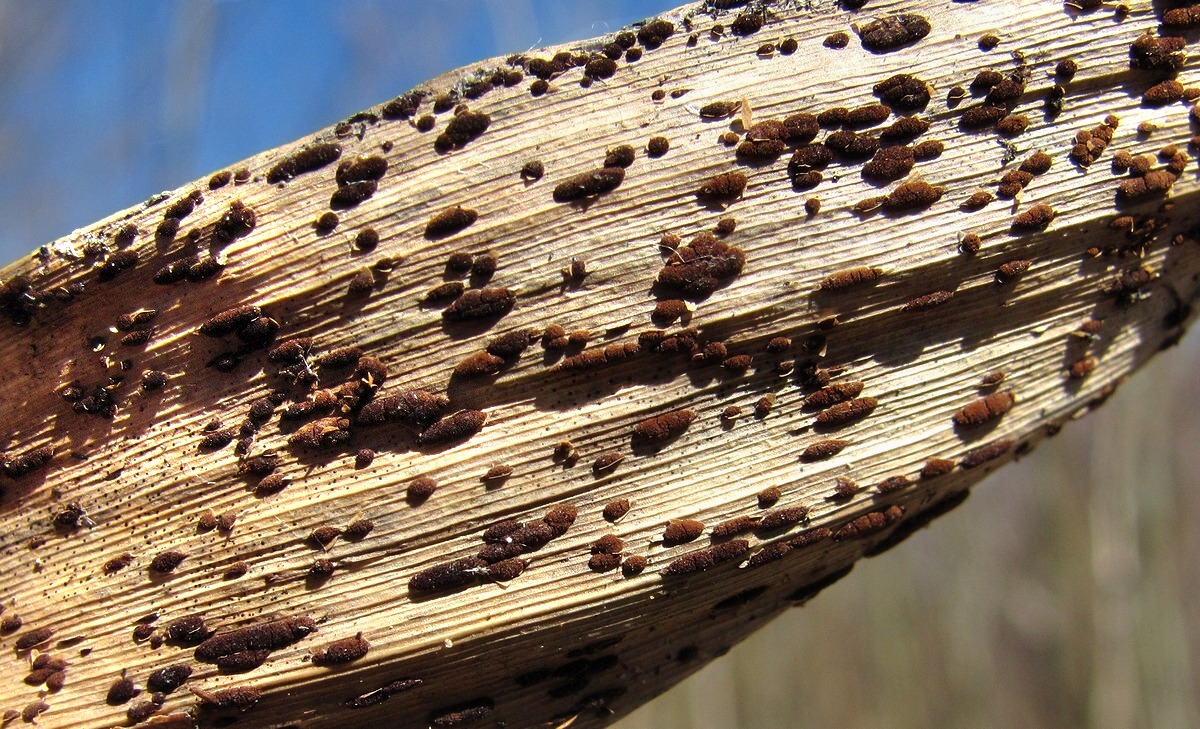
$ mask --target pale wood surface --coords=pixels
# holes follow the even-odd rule
[[[578,68],[552,81],[555,91],[541,100],[518,88],[494,91],[471,108],[492,115],[491,128],[461,151],[440,156],[424,136],[401,121],[367,126],[362,140],[341,139],[344,159],[395,142],[379,193],[342,214],[339,229],[323,238],[310,226],[334,189],[332,165],[277,188],[260,181],[205,193],[181,230],[214,222],[234,199],[243,200],[259,217],[252,233],[223,248],[228,266],[216,281],[156,288],[148,279],[183,243],[159,249],[150,235],[167,203],[116,217],[53,245],[31,274],[39,288],[84,281],[89,289],[68,307],[52,304],[0,344],[14,374],[0,386],[12,410],[9,454],[53,443],[57,455],[44,476],[36,475],[6,485],[6,614],[20,613],[26,631],[49,625],[58,631],[49,651],[70,660],[66,687],[46,698],[45,726],[111,726],[123,722],[123,708],[106,707],[102,695],[123,668],[141,684],[151,669],[190,658],[190,651],[133,644],[130,635],[138,617],[159,610],[159,623],[201,612],[212,627],[225,628],[283,614],[323,619],[320,630],[246,676],[222,677],[199,663],[190,685],[206,689],[252,683],[265,691],[246,721],[307,726],[407,717],[425,724],[429,710],[486,694],[496,702],[495,718],[526,726],[569,714],[579,698],[597,689],[629,689],[611,708],[623,713],[703,663],[789,603],[785,597],[862,554],[863,542],[825,542],[770,565],[665,581],[657,573],[696,546],[665,548],[656,541],[667,518],[698,518],[709,524],[755,512],[754,494],[769,484],[785,490],[780,506],[807,505],[813,526],[834,526],[894,502],[909,514],[978,479],[986,467],[877,498],[869,490],[844,505],[826,501],[836,475],[870,486],[899,472],[913,477],[927,456],[958,458],[968,449],[1003,437],[1033,445],[1178,332],[1163,327],[1173,289],[1190,301],[1198,264],[1193,241],[1171,249],[1170,235],[1190,229],[1191,166],[1170,195],[1176,206],[1142,264],[1161,275],[1142,302],[1120,309],[1098,293],[1101,283],[1134,261],[1088,259],[1085,248],[1124,240],[1107,229],[1118,179],[1107,166],[1115,149],[1149,153],[1189,138],[1187,106],[1137,107],[1147,77],[1128,72],[1127,44],[1154,23],[1147,7],[1115,25],[1107,13],[1073,18],[1056,3],[952,5],[926,11],[935,30],[914,48],[874,57],[854,41],[842,52],[820,47],[827,33],[848,28],[849,15],[780,11],[780,20],[744,40],[710,41],[703,18],[698,48],[680,30],[661,48],[583,91]],[[367,470],[353,469],[353,450],[297,456],[274,420],[260,432],[253,452],[274,447],[294,481],[283,493],[259,501],[236,475],[234,452],[196,453],[201,427],[215,417],[234,427],[276,380],[255,354],[223,375],[203,368],[221,346],[193,333],[214,312],[256,302],[283,325],[281,336],[314,335],[319,351],[353,343],[392,368],[383,394],[419,384],[444,391],[451,369],[488,336],[554,322],[624,342],[649,328],[660,233],[674,231],[688,238],[726,215],[738,220],[729,242],[747,251],[743,274],[698,306],[691,324],[762,366],[741,379],[647,352],[599,375],[566,376],[547,367],[538,346],[492,383],[449,387],[455,407],[482,407],[489,423],[469,442],[427,453],[401,427],[356,431],[354,447],[371,446],[381,454]],[[812,194],[795,193],[786,180],[786,159],[756,169],[737,166],[732,151],[716,144],[727,123],[700,122],[697,107],[711,100],[745,98],[757,119],[872,102],[869,86],[898,70],[916,73],[935,87],[928,138],[942,138],[947,151],[938,160],[918,164],[922,178],[947,189],[927,213],[859,219],[847,209],[875,193],[856,168],[834,166]],[[1004,49],[1019,47],[1034,73],[1018,110],[1031,114],[1032,129],[1014,140],[1019,160],[1040,147],[1055,158],[1051,171],[1030,184],[1020,208],[1049,201],[1059,211],[1046,233],[1009,237],[1012,209],[999,201],[976,214],[956,205],[981,187],[994,189],[1005,151],[992,133],[963,136],[944,92],[985,66],[1012,70]],[[788,334],[799,343],[827,315],[844,322],[830,333],[824,363],[863,381],[882,406],[864,422],[836,433],[852,442],[837,458],[802,464],[798,454],[819,438],[799,405],[804,393],[764,350],[768,338]],[[487,523],[510,516],[537,519],[548,505],[571,502],[581,517],[566,535],[534,554],[528,571],[504,589],[488,582],[452,595],[413,601],[405,584],[418,569],[475,552]],[[496,283],[518,293],[513,312],[487,330],[445,331],[438,309],[418,305],[422,293],[441,281],[446,254],[460,249],[497,252]],[[113,423],[74,414],[54,391],[71,380],[100,381],[104,354],[173,376],[161,395],[136,394],[136,378],[120,390],[120,412]],[[621,634],[617,666],[566,698],[546,699],[554,680],[523,689],[512,678],[567,662],[566,651]],[[552,202],[550,191],[562,179],[598,166],[607,146],[628,142],[640,150],[621,187],[583,208]],[[979,377],[1002,367],[1019,404],[993,429],[963,440],[949,415],[976,396]],[[353,517],[373,517],[377,529],[364,541],[329,550],[345,568],[316,590],[302,578],[315,553],[303,537],[320,524],[346,525]],[[97,284],[93,261],[70,256],[132,219],[141,229],[135,270]],[[692,407],[700,414],[686,434],[657,453],[629,453],[633,424],[666,408]],[[102,353],[85,351],[119,314],[146,306],[160,310],[157,335],[144,351],[116,347],[116,335]],[[588,543],[604,533],[617,533],[652,565],[640,578],[587,571]],[[1106,318],[1097,371],[1077,386],[1067,387],[1071,331],[1094,312]],[[1085,175],[1065,157],[1075,130],[1093,127],[1111,112],[1122,116],[1108,151]],[[309,650],[362,630],[372,653],[347,669],[312,668],[303,659]],[[751,183],[725,211],[697,205],[693,190],[713,173],[745,168]],[[887,275],[876,288],[814,298],[812,288],[828,273],[853,265],[881,266]],[[347,283],[366,264],[386,254],[405,257],[382,286],[360,305],[347,301]],[[1039,110],[1055,61],[1073,56],[1081,68],[1053,125]],[[479,221],[445,242],[420,236],[428,217],[450,204],[473,206]],[[398,677],[421,677],[421,688],[351,712],[340,703]],[[28,656],[10,652],[4,705],[21,709],[38,691],[20,682]],[[77,500],[96,524],[65,536],[51,524],[62,504]],[[936,289],[958,289],[946,306],[922,315],[898,311],[912,297]],[[151,580],[145,570],[154,553],[173,548],[190,554],[166,580]],[[204,509],[238,511],[230,537],[195,532]],[[403,488],[414,475],[439,478],[440,490],[422,507],[405,503]],[[630,455],[612,475],[596,479],[588,466],[597,454],[615,448]],[[373,256],[354,254],[349,244],[358,227],[373,225],[384,242]],[[992,273],[1012,257],[1034,262],[1024,278],[999,287]],[[760,584],[771,587],[745,607],[713,612],[714,602]],[[589,262],[580,288],[563,290],[559,270],[575,255]],[[630,497],[634,510],[613,528],[598,512],[611,498]],[[796,37],[801,50],[792,56],[755,57],[760,43]],[[551,448],[565,437],[583,456],[572,470],[552,463]],[[499,489],[486,490],[479,478],[492,464],[513,465],[516,473]],[[985,247],[976,258],[956,253],[958,233],[976,231]],[[521,161],[536,157],[548,174],[529,186],[517,176]],[[668,155],[653,161],[640,152],[649,135],[671,139]],[[987,55],[975,46],[981,33],[1002,29],[1005,43]],[[761,422],[749,415],[755,400],[773,391],[776,409]],[[100,566],[127,549],[133,565],[113,577]],[[219,572],[231,561],[252,564],[247,576],[223,582]],[[679,99],[650,101],[664,73],[667,89],[691,89]],[[730,430],[718,413],[730,403],[748,411]],[[293,147],[248,162],[256,176]],[[815,193],[823,212],[806,220],[801,201]],[[195,700],[176,692],[165,709],[183,711]],[[1143,139],[1136,124],[1152,118],[1160,129]],[[78,647],[54,649],[54,640],[83,636]],[[680,649],[695,646],[696,660],[679,662]],[[264,576],[284,571],[290,578],[267,585]],[[894,6],[872,6],[859,23]]]

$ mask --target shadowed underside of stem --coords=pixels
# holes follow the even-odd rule
[[[1127,374],[1182,334],[1199,287],[1189,103],[1183,44],[1150,6],[1120,17],[1056,3],[878,3],[859,11],[710,1],[609,38],[484,63],[47,245],[3,273],[5,402],[0,706],[51,727],[114,727],[150,717],[179,726],[328,726],[601,725],[656,695],[777,614],[961,501],[968,486],[1102,401]]]

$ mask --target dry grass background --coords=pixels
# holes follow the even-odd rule
[[[669,693],[620,722],[621,729],[833,727],[1019,727],[1162,728],[1200,727],[1200,490],[1200,340],[1193,334],[1122,388],[1098,413],[1066,428],[1054,441],[983,483],[966,504],[885,557],[861,563],[850,576],[803,609],[793,610]],[[0,254],[8,261],[82,224],[267,147],[291,140],[474,58],[602,33],[671,4],[662,0],[430,0],[426,2],[347,2],[332,6],[259,0],[102,4],[0,1]],[[295,42],[312,36],[322,43],[297,50]]]

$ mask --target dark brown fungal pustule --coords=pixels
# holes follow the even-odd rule
[[[558,184],[553,191],[553,199],[557,202],[563,203],[593,198],[615,190],[625,180],[625,170],[620,167],[606,167],[576,175]]]
[[[197,613],[172,620],[166,627],[167,638],[174,644],[189,646],[197,645],[212,635],[213,631],[206,626],[203,617]]]
[[[498,374],[505,364],[505,360],[501,357],[489,353],[485,351],[481,351],[472,354],[457,363],[453,371],[454,375],[463,378],[471,378],[489,376]]]
[[[776,400],[774,393],[768,393],[757,400],[754,407],[754,411],[755,417],[762,419],[769,415],[775,404]]]
[[[5,453],[0,453],[0,469],[7,478],[14,479],[19,479],[47,466],[52,460],[54,452],[52,446],[41,446],[30,449],[12,457]]]
[[[839,292],[859,285],[873,283],[879,280],[884,274],[883,269],[875,267],[856,267],[838,271],[827,276],[818,284],[818,290],[825,292]]]
[[[336,640],[324,647],[313,651],[311,660],[313,665],[328,667],[346,664],[360,659],[366,656],[370,648],[369,643],[360,632],[353,636]]]
[[[459,206],[453,206],[445,209],[433,216],[426,225],[424,233],[425,237],[435,239],[450,236],[463,230],[475,222],[478,218],[478,214],[475,210]]]
[[[20,635],[14,642],[13,646],[16,651],[28,651],[47,642],[55,635],[55,630],[47,626],[28,631]],[[16,621],[17,629],[22,624]],[[12,632],[15,628],[10,628],[7,632]],[[10,620],[10,625],[14,624]]]
[[[713,176],[703,183],[697,190],[697,196],[703,199],[710,199],[720,201],[729,201],[741,197],[745,190],[747,183],[747,176],[740,172],[727,172]]]
[[[695,410],[685,408],[665,413],[645,419],[636,425],[633,430],[633,441],[635,445],[662,443],[680,436],[696,418]]]
[[[756,496],[757,506],[762,509],[769,508],[777,503],[782,496],[782,491],[776,486],[771,486],[761,490]]]
[[[258,306],[247,304],[222,311],[209,319],[199,327],[198,332],[203,335],[211,337],[221,337],[235,332],[245,327],[262,316],[262,311]]]
[[[420,302],[427,304],[436,304],[454,300],[463,295],[466,290],[466,285],[460,281],[448,281],[434,287],[426,292]]]
[[[712,528],[709,535],[714,539],[723,539],[753,530],[759,526],[760,518],[756,516],[746,515],[733,518],[719,523]]]
[[[824,147],[837,152],[840,157],[847,161],[854,161],[865,160],[872,157],[880,147],[880,141],[876,135],[866,132],[856,132],[848,130],[841,130],[830,133],[823,142]]]
[[[486,576],[493,581],[505,582],[518,578],[529,566],[528,561],[518,557],[511,557],[499,561],[488,564],[486,571]]]
[[[615,450],[603,453],[593,462],[592,469],[595,474],[600,475],[609,473],[615,470],[617,466],[625,459],[625,454]]]
[[[914,13],[899,13],[877,19],[857,29],[863,48],[874,53],[885,53],[919,41],[930,33],[932,26],[924,16]]]
[[[187,557],[185,553],[175,550],[166,550],[155,555],[150,564],[150,569],[153,573],[164,574],[169,574],[179,567]]]
[[[321,418],[305,424],[290,435],[287,440],[289,445],[302,449],[322,449],[340,445],[349,441],[351,421],[346,418],[333,416]]]
[[[1078,380],[1088,377],[1098,364],[1098,361],[1094,356],[1086,355],[1076,360],[1069,365],[1067,372],[1069,378]]]
[[[837,528],[832,535],[833,539],[840,541],[850,539],[867,537],[890,526],[904,516],[905,508],[901,505],[892,505],[883,510],[869,512],[850,521]]]
[[[900,118],[880,131],[880,140],[885,144],[894,144],[907,142],[912,140],[928,131],[930,127],[930,122],[917,116],[907,116]],[[937,154],[925,154],[923,158],[927,159],[937,156]],[[914,155],[918,160],[923,157],[916,155],[916,148],[914,147]],[[937,140],[929,140],[933,143]]]
[[[698,572],[706,571],[724,562],[739,558],[749,550],[749,542],[744,539],[735,539],[719,543],[675,559],[662,569],[663,576],[678,576]]]
[[[37,723],[37,718],[51,708],[49,704],[44,701],[38,700],[29,703],[23,708],[20,715],[23,721],[27,723]]]
[[[621,563],[622,559],[619,554],[599,553],[590,555],[588,562],[588,568],[595,572],[607,572],[617,568]]]
[[[463,409],[432,423],[418,436],[418,445],[434,445],[464,440],[478,433],[486,422],[487,416],[485,412],[476,410]]]
[[[194,670],[189,665],[182,663],[177,663],[152,671],[147,679],[147,690],[169,694],[185,684]]]
[[[126,717],[131,724],[138,724],[145,721],[158,712],[161,706],[153,701],[142,701],[130,707],[126,713]]]
[[[579,354],[566,357],[554,368],[558,371],[569,372],[584,372],[598,369],[633,357],[640,353],[641,349],[637,342],[613,343],[612,344],[594,349],[585,350]],[[564,349],[572,340],[564,335],[561,339]]]
[[[260,498],[276,494],[283,490],[290,482],[289,478],[280,474],[271,474],[261,479],[255,486],[255,495]]]
[[[1010,137],[1019,135],[1025,132],[1031,122],[1028,117],[1022,114],[1009,114],[998,121],[995,126],[996,132],[1004,136]]]
[[[134,681],[128,677],[123,675],[110,686],[106,695],[106,702],[110,705],[115,706],[127,703],[141,693],[141,689],[137,687]]]
[[[262,697],[262,692],[256,687],[249,685],[244,685],[211,691],[203,690],[192,687],[188,689],[198,697],[200,708],[210,710],[233,709],[243,711],[250,710]]]
[[[513,467],[508,465],[500,464],[491,466],[483,476],[482,479],[488,486],[497,486],[511,476],[514,471]]]
[[[843,31],[837,31],[826,36],[822,41],[822,45],[827,48],[838,50],[846,48],[849,44],[850,38],[849,34]]]
[[[1001,264],[997,269],[995,277],[997,283],[1004,284],[1014,281],[1023,275],[1028,269],[1033,262],[1026,259],[1014,259]]]
[[[442,313],[442,317],[448,321],[458,322],[501,317],[511,311],[516,301],[515,293],[508,288],[490,286],[480,289],[473,289],[466,291],[452,302]]]
[[[827,439],[809,445],[801,454],[801,460],[810,462],[831,457],[841,452],[850,443],[847,440]]]
[[[721,286],[740,274],[745,264],[745,255],[742,250],[724,242],[707,233],[703,233],[693,238],[687,245],[677,248],[668,259],[656,277],[656,283],[663,288],[676,293],[684,299],[699,300],[710,296]]]
[[[762,531],[768,531],[790,527],[807,519],[810,510],[803,506],[794,506],[765,512],[761,516],[758,529]]]
[[[608,168],[627,168],[632,165],[636,158],[636,153],[633,147],[627,144],[623,144],[607,149],[602,167]]]
[[[630,509],[630,501],[626,498],[620,498],[609,502],[605,506],[602,512],[603,518],[609,522],[616,522],[626,515]]]
[[[435,150],[440,153],[444,153],[461,148],[484,133],[491,123],[491,117],[485,113],[473,112],[461,106],[460,109],[448,123],[446,129],[436,139],[434,143]]]
[[[319,143],[302,148],[274,165],[268,172],[266,178],[267,182],[273,184],[287,181],[301,174],[314,171],[334,162],[341,156],[342,148],[337,143]]]
[[[946,303],[953,298],[954,291],[936,291],[910,299],[902,308],[902,311],[909,312],[923,312]]]
[[[944,188],[933,185],[923,180],[913,180],[899,185],[883,199],[882,204],[884,210],[894,213],[908,212],[925,209],[940,199],[944,192]]]
[[[218,633],[201,643],[194,651],[195,660],[207,663],[215,663],[218,658],[243,651],[276,650],[290,645],[317,631],[316,621],[307,617],[287,617],[276,620]]]
[[[858,483],[851,479],[843,476],[838,476],[835,480],[833,491],[829,499],[836,502],[847,501],[860,492],[862,488]]]
[[[982,240],[979,234],[973,232],[962,236],[959,242],[959,252],[965,254],[976,254],[982,247]]]
[[[1162,195],[1169,191],[1179,176],[1169,170],[1152,170],[1141,176],[1120,181],[1118,188],[1118,197],[1123,200],[1130,201],[1158,195]]]
[[[878,401],[870,396],[843,401],[818,412],[814,421],[819,425],[828,426],[838,426],[858,420],[871,414],[878,405]]]
[[[325,525],[313,529],[308,536],[308,541],[317,548],[322,549],[326,549],[342,533],[342,529],[329,525]]]
[[[929,85],[914,75],[901,73],[892,76],[875,84],[872,91],[884,103],[899,111],[910,112],[918,111],[925,108],[931,97],[931,93]]]
[[[662,534],[663,543],[667,546],[673,546],[693,541],[703,533],[704,523],[694,519],[672,519],[667,525]]]
[[[875,154],[862,168],[862,174],[865,179],[877,182],[889,182],[901,179],[911,171],[915,163],[915,158],[911,148],[901,145],[880,148]]]
[[[128,552],[124,552],[112,558],[105,562],[102,568],[105,574],[113,574],[123,569],[131,564],[134,558],[132,554]]]
[[[430,567],[420,571],[413,575],[408,584],[409,592],[425,593],[446,591],[473,584],[486,569],[488,563],[476,557],[466,557]]]
[[[901,475],[894,475],[886,478],[877,485],[876,489],[879,494],[884,495],[898,491],[908,487],[911,483],[907,476]]]
[[[1004,439],[968,451],[959,461],[959,465],[964,469],[971,469],[1004,455],[1011,451],[1016,443],[1009,439]]]
[[[251,671],[263,665],[270,657],[270,650],[248,650],[234,653],[216,658],[215,664],[221,673],[243,673]],[[319,560],[315,562],[328,562],[328,560]],[[310,570],[310,574],[315,574],[314,570]]]
[[[1143,105],[1154,107],[1168,105],[1184,98],[1184,85],[1177,80],[1169,79],[1151,86],[1143,93],[1142,100]]]
[[[1022,233],[1044,229],[1054,218],[1057,213],[1051,206],[1045,203],[1038,203],[1012,218],[1011,229],[1012,233]]]
[[[710,120],[718,120],[728,118],[734,115],[741,109],[742,105],[740,101],[713,101],[704,104],[699,108],[698,112],[701,119]]]
[[[923,465],[919,475],[923,479],[929,479],[949,473],[955,468],[956,464],[953,460],[935,457],[927,459]]]

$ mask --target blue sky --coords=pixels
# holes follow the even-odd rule
[[[667,0],[282,0],[0,0],[0,259],[9,262],[48,241],[140,201],[158,191],[174,188],[260,151],[286,143],[392,97],[440,73],[493,56],[599,35],[678,4]]]

